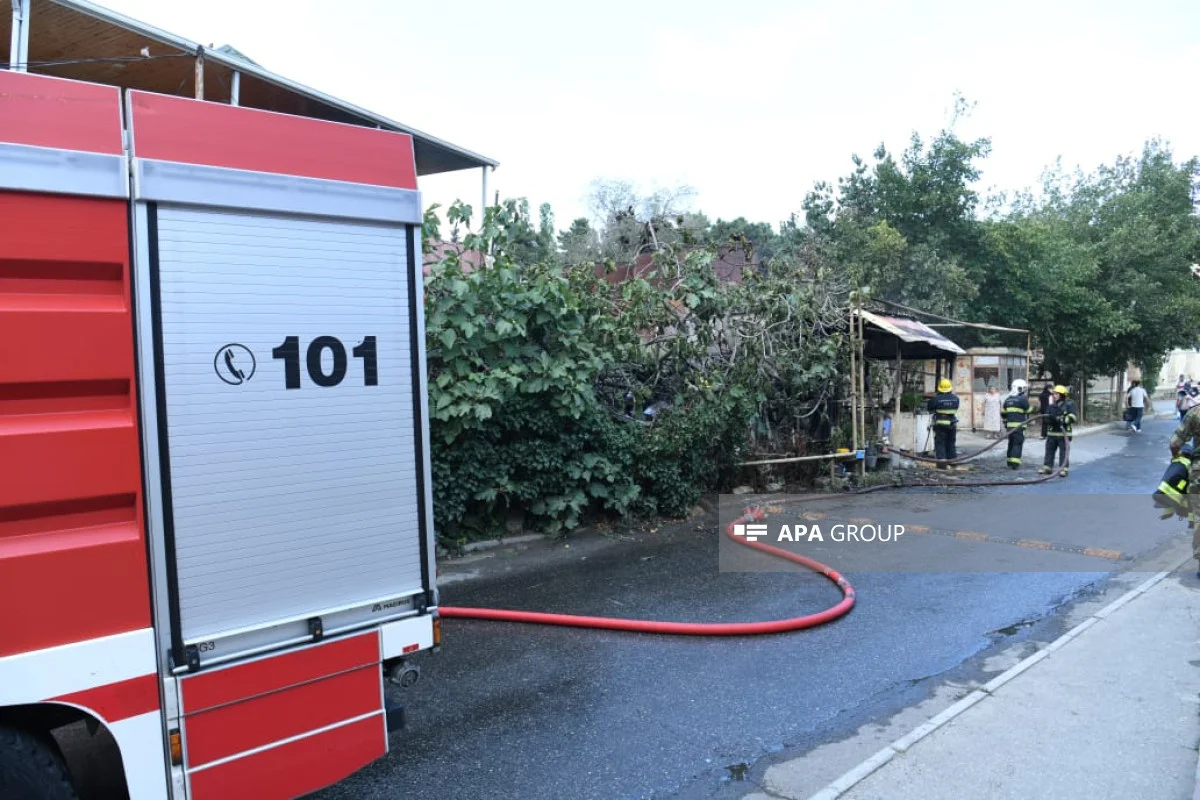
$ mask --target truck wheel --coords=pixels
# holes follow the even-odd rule
[[[17,729],[0,727],[0,798],[7,800],[75,800],[77,796],[64,763],[58,753],[34,736]]]

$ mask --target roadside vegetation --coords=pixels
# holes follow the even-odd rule
[[[951,127],[927,141],[916,135],[898,156],[881,147],[868,159],[852,157],[850,170],[835,186],[819,184],[801,200],[802,211],[777,225],[740,219],[711,221],[691,209],[692,193],[685,188],[640,196],[628,182],[598,181],[591,190],[595,222],[582,217],[557,234],[551,207],[542,205],[536,221],[523,198],[487,208],[480,222],[462,202],[426,216],[425,243],[451,242],[427,260],[426,300],[436,524],[447,542],[494,535],[516,513],[529,528],[561,534],[595,515],[682,516],[706,492],[727,487],[738,463],[751,453],[801,452],[849,444],[837,411],[848,395],[847,317],[853,298],[887,300],[949,317],[1031,329],[1046,372],[1067,383],[1118,372],[1131,362],[1156,368],[1164,352],[1200,341],[1200,282],[1190,268],[1200,262],[1200,224],[1195,213],[1200,160],[1177,160],[1166,142],[1149,141],[1137,157],[1122,157],[1087,174],[1048,170],[1041,188],[1010,197],[981,197],[977,190],[990,149],[989,140],[963,141]],[[728,281],[730,253],[736,254],[742,281]],[[977,335],[962,342],[967,345],[996,343]]]

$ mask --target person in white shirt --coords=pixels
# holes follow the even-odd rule
[[[1148,398],[1148,394],[1140,384],[1140,381],[1133,381],[1127,394],[1126,405],[1132,411],[1131,418],[1127,423],[1127,428],[1141,434],[1141,425],[1143,416]]]

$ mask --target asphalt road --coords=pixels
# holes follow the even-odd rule
[[[1021,489],[890,493],[821,507],[829,518],[923,521],[944,535],[917,536],[896,569],[846,570],[859,595],[852,614],[820,629],[760,638],[692,639],[447,619],[442,652],[421,655],[422,681],[404,694],[410,727],[392,738],[389,756],[317,797],[461,800],[525,798],[714,798],[738,795],[739,780],[776,758],[803,753],[919,701],[946,675],[970,672],[984,651],[1058,624],[1056,611],[1101,587],[1109,574],[1183,531],[1182,523],[1155,523],[1147,498],[1165,467],[1171,422],[1147,422],[1141,437],[1117,432],[1076,440],[1081,462],[1088,447],[1098,453],[1063,480]],[[480,577],[445,586],[442,603],[646,618],[724,621],[768,619],[816,611],[837,601],[839,594],[826,580],[807,573],[719,573],[717,520],[709,518],[612,543],[597,539],[559,548],[533,569],[520,566],[531,554],[480,561]],[[1000,540],[1034,539],[1052,544],[1048,551],[954,537],[953,530],[980,532]],[[1121,559],[1082,556],[1086,546],[1122,553]],[[1026,464],[1040,459],[1041,441],[1027,443]],[[827,547],[823,554],[838,568],[838,552]]]

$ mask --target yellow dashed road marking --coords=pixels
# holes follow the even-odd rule
[[[1118,560],[1122,558],[1122,552],[1108,549],[1090,548],[1085,548],[1082,554],[1089,556],[1114,560]]]

